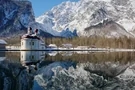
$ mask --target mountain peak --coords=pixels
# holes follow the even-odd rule
[[[116,23],[108,24],[106,25],[108,25],[117,27],[117,31],[120,30],[121,32],[125,32],[125,34],[123,34],[116,32],[116,30],[113,31],[117,33],[117,35],[123,35],[127,36],[131,35],[126,33],[131,33],[135,28],[135,5],[134,7],[135,1],[133,0],[95,0],[81,0],[77,2],[69,2],[71,1],[64,2],[61,4],[57,6],[56,6],[48,12],[52,14],[45,13],[43,16],[39,17],[40,18],[44,16],[46,17],[42,18],[42,21],[48,19],[46,18],[50,18],[51,22],[54,22],[50,24],[49,23],[51,31],[52,30],[56,30],[54,31],[60,32],[67,29],[65,28],[68,28],[73,32],[76,27],[77,32],[79,35],[80,36],[86,36],[85,32],[85,28],[91,27],[92,26],[96,26],[100,29],[98,26],[100,23],[104,24],[104,21],[109,20],[110,20]],[[41,21],[37,19],[37,22],[41,22]],[[48,23],[47,21],[46,23]]]
[[[97,2],[102,1],[107,2],[111,2],[113,0],[81,0],[79,1],[90,2],[90,1]]]

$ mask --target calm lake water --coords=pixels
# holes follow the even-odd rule
[[[82,52],[49,52],[27,51],[23,51],[21,52],[0,52],[0,90],[135,90],[135,53],[133,52],[86,52],[88,51]]]

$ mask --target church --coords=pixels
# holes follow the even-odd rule
[[[44,50],[45,48],[45,44],[43,40],[37,35],[38,33],[38,29],[35,30],[33,34],[32,32],[32,28],[30,27],[29,26],[27,34],[23,35],[21,38],[21,50],[27,50],[25,51],[30,50]]]

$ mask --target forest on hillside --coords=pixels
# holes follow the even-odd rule
[[[94,47],[92,46],[99,48],[122,48],[135,49],[135,38],[122,37],[118,38],[114,38],[98,37],[76,37],[74,38],[42,38],[45,42],[46,45],[52,44],[56,44],[59,48],[60,46],[61,48],[62,44],[72,44],[73,46],[74,47],[81,46],[85,46]],[[12,38],[4,39],[7,41],[8,45],[20,45],[20,41],[21,41],[20,37],[16,37]]]
[[[71,44],[74,46],[72,47],[83,46],[95,47],[100,48],[130,48],[128,49],[132,48],[135,49],[135,38],[129,38],[125,37],[119,38],[114,38],[98,37],[77,37],[73,38],[46,38],[44,39],[47,45],[51,44],[55,44],[59,47],[63,44]]]

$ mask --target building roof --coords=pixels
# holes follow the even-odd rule
[[[56,44],[50,44],[49,47],[56,47],[57,48]]]
[[[28,34],[22,36],[22,39],[26,38],[35,39],[41,40],[40,39],[38,36],[30,35],[26,35]]]
[[[0,44],[6,44],[8,43],[4,40],[0,39]]]

